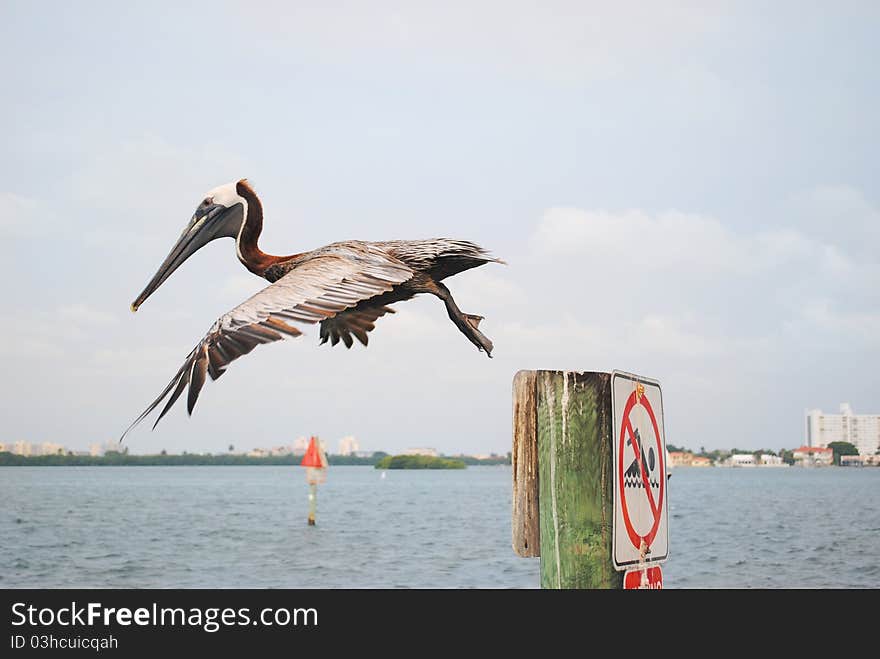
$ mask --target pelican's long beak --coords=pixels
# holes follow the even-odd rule
[[[242,217],[242,207],[238,204],[230,208],[217,204],[212,204],[207,206],[200,206],[163,262],[156,273],[144,289],[131,305],[132,312],[136,312],[141,305],[175,270],[204,245],[217,238],[237,234],[229,230],[237,231],[240,226]]]

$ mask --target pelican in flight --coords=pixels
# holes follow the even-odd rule
[[[190,416],[208,374],[215,381],[232,361],[252,351],[258,345],[302,334],[293,324],[319,324],[321,343],[353,345],[353,337],[365,346],[376,319],[394,312],[389,305],[428,292],[444,302],[449,318],[471,343],[490,357],[494,344],[477,329],[483,316],[462,313],[442,279],[489,262],[505,263],[472,242],[442,238],[427,240],[372,242],[354,240],[334,243],[308,252],[286,256],[273,256],[259,250],[257,243],[262,230],[263,212],[260,200],[246,178],[210,190],[205,196],[157,272],[130,307],[135,312],[184,261],[212,240],[225,237],[235,238],[237,258],[251,272],[269,281],[269,285],[218,319],[190,353],[165,389],[125,431],[119,441],[171,394],[154,424],[153,429],[187,388],[187,409]]]

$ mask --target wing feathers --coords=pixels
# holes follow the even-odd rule
[[[202,349],[193,363],[191,373],[187,399],[187,412],[191,415],[200,392],[205,382],[207,369],[208,358],[207,354],[208,346],[203,344]]]
[[[189,372],[182,369],[179,374],[176,388],[153,425],[153,429],[170,409],[180,396],[185,387],[189,381]],[[153,407],[160,402],[164,396],[164,394],[153,403]]]
[[[374,329],[376,320],[387,313],[395,313],[392,308],[385,306],[367,306],[359,305],[355,308],[348,310],[322,322],[320,330],[321,344],[325,343],[329,340],[333,347],[341,341],[349,348],[353,345],[352,334],[366,347],[368,344],[368,332]]]
[[[394,310],[384,306],[359,308],[358,304],[390,290],[414,276],[412,269],[371,243],[340,243],[310,253],[285,275],[218,319],[207,334],[187,357],[183,365],[161,394],[123,433],[120,442],[130,430],[147,416],[171,393],[170,397],[153,426],[168,412],[188,385],[187,410],[191,415],[207,376],[217,380],[232,361],[250,352],[258,345],[301,335],[301,331],[288,323],[320,324],[321,343],[330,339],[333,346],[341,340],[350,348],[353,343],[352,335],[367,346],[367,332],[373,329],[375,319]]]

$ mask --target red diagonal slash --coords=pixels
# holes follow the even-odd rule
[[[625,421],[625,427],[635,454],[635,458],[639,466],[640,471],[645,490],[647,494],[651,510],[655,520],[658,515],[658,510],[653,495],[647,473],[644,468],[643,462],[641,458],[637,440],[636,440],[630,419],[628,417]]]

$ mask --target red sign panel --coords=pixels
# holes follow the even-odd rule
[[[663,589],[663,583],[661,567],[657,565],[647,566],[643,569],[637,569],[626,571],[624,578],[624,589]]]

